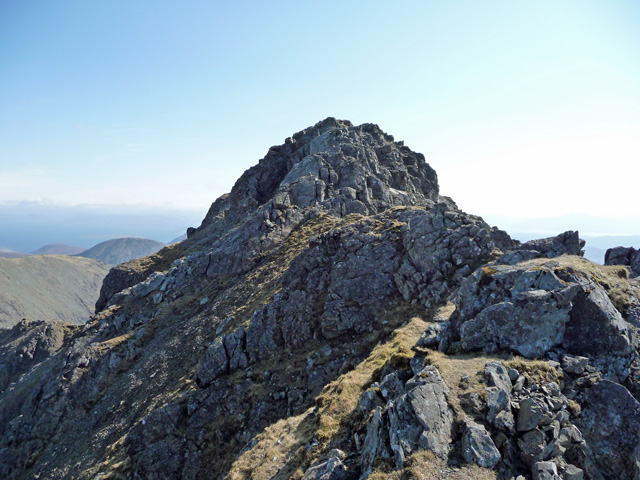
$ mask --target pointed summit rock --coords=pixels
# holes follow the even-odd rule
[[[283,145],[271,147],[266,156],[255,166],[246,171],[235,184],[229,196],[213,204],[203,223],[203,227],[213,223],[220,214],[238,214],[244,211],[266,207],[271,221],[277,221],[280,217],[278,213],[289,208],[301,208],[317,206],[343,216],[351,213],[374,214],[393,206],[404,205],[421,205],[427,200],[438,200],[438,186],[436,173],[426,162],[422,154],[415,153],[373,124],[353,126],[351,122],[330,117],[286,139]]]

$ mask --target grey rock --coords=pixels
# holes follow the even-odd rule
[[[582,256],[584,252],[582,250],[586,242],[580,239],[578,231],[568,231],[553,237],[529,241],[516,248],[519,250],[530,251],[536,251],[548,258],[556,257],[564,254]]]
[[[513,413],[509,410],[503,410],[497,414],[492,423],[496,428],[505,432],[515,432],[516,422]]]
[[[199,386],[203,388],[209,386],[215,379],[224,374],[230,373],[240,368],[246,368],[249,362],[246,353],[246,336],[244,328],[240,327],[228,335],[224,335],[220,337],[216,337],[212,343],[208,348],[198,367],[196,374],[196,380]]]
[[[372,469],[376,458],[387,459],[392,458],[392,454],[389,448],[389,437],[388,424],[381,408],[377,407],[367,424],[366,435],[363,444],[361,455],[361,464],[363,473],[362,478],[366,478]]]
[[[617,478],[621,480],[630,480],[640,477],[640,466],[636,460],[640,434],[640,404],[623,385],[606,380],[597,383],[587,391],[581,414],[575,421],[585,441],[591,450],[593,459],[604,476],[610,478]]]
[[[566,372],[577,375],[581,375],[584,373],[585,369],[588,364],[589,360],[587,357],[568,355],[564,355],[562,358],[562,369]]]
[[[160,287],[165,279],[164,273],[154,272],[147,278],[133,287],[132,292],[133,295],[139,297],[143,297],[160,288]]]
[[[306,470],[301,480],[345,480],[348,476],[347,468],[345,466],[342,462],[345,453],[337,449],[329,451],[328,459]]]
[[[485,405],[482,401],[478,393],[474,392],[469,392],[471,393],[464,394],[462,397],[470,406],[474,413],[479,414],[483,414],[485,409]]]
[[[470,421],[466,423],[462,438],[462,454],[465,461],[471,463],[475,463],[481,467],[492,468],[501,460],[500,454],[493,441],[484,426]]]
[[[635,274],[640,274],[640,251],[632,247],[620,247],[622,246],[609,249],[605,252],[605,265],[620,265],[629,266]]]
[[[549,267],[538,265],[531,267],[525,265],[490,265],[476,271],[460,287],[456,300],[456,310],[451,317],[451,335],[459,335],[464,350],[489,350],[508,349],[529,358],[540,357],[555,347],[561,346],[576,354],[623,356],[629,354],[637,343],[634,327],[624,321],[602,288],[584,276],[571,275],[562,280]]]
[[[204,357],[200,363],[196,375],[196,380],[199,386],[204,387],[208,386],[217,378],[221,375],[228,372],[228,360],[222,337],[217,337],[207,349]]]
[[[617,247],[609,248],[605,253],[604,261],[605,265],[630,265],[631,259],[634,255],[636,253],[636,249],[632,247],[627,247],[619,246]]]
[[[486,403],[488,408],[487,419],[490,423],[495,424],[496,417],[501,413],[511,413],[510,405],[511,401],[509,394],[505,390],[498,388],[492,388],[487,397]],[[502,419],[504,422],[504,415]]]
[[[512,386],[511,379],[507,370],[503,363],[498,361],[490,361],[485,364],[484,374],[487,379],[488,385],[497,387],[499,389],[503,390],[508,394],[512,391]]]
[[[567,448],[571,447],[573,445],[579,445],[584,443],[582,435],[579,429],[574,425],[567,425],[560,430],[558,437],[558,443]]]
[[[430,323],[427,328],[417,343],[417,346],[422,347],[431,348],[438,347],[442,339],[443,323]]]
[[[582,354],[600,355],[604,354],[617,355],[627,355],[633,351],[635,342],[635,335],[631,326],[624,321],[621,315],[615,308],[604,290],[600,286],[592,284],[581,290],[573,299],[573,307],[570,314],[570,320],[567,324],[563,342],[563,346],[574,353]]]
[[[424,449],[433,451],[437,456],[444,457],[449,453],[452,438],[453,412],[447,401],[448,389],[436,368],[432,366],[427,366],[406,385],[407,393],[400,396],[396,401],[391,403],[388,408],[390,445],[395,456],[397,468],[402,467],[407,456],[417,450]]]
[[[427,366],[408,381],[397,398],[389,400],[384,409],[376,408],[367,425],[367,431],[361,454],[362,478],[366,477],[371,470],[377,457],[388,458],[393,455],[397,468],[402,467],[407,456],[419,450],[430,450],[440,457],[447,457],[451,447],[453,423],[453,411],[447,401],[448,389],[436,368],[432,366]]]
[[[557,467],[555,463],[551,462],[535,462],[532,467],[532,476],[533,480],[564,480],[559,476]]]
[[[528,397],[520,401],[519,409],[517,419],[517,431],[526,431],[534,429],[542,421],[544,412],[542,403],[532,397]]]
[[[454,325],[458,326],[463,348],[467,350],[483,349],[487,350],[506,349],[512,350],[526,357],[539,357],[562,342],[571,307],[571,300],[579,286],[561,281],[550,269],[543,267],[527,269],[526,267],[498,265],[494,267],[486,267],[473,273],[462,286],[456,299],[457,309],[452,316]]]
[[[584,471],[576,466],[569,464],[564,469],[562,473],[562,480],[584,480]]]
[[[521,458],[526,464],[531,466],[535,463],[543,460],[546,445],[544,432],[536,428],[527,432],[517,440],[518,445],[521,451]]]

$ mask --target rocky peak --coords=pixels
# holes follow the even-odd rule
[[[576,231],[520,245],[476,216],[460,211],[452,200],[439,196],[436,175],[423,159],[372,124],[357,126],[331,117],[271,148],[263,160],[243,175],[230,193],[215,201],[201,227],[190,232],[189,238],[151,256],[114,267],[104,282],[97,314],[84,326],[47,328],[44,324],[20,324],[0,338],[0,478],[264,479],[469,478],[638,479],[640,474],[637,443],[640,433],[640,367],[638,352],[640,282],[623,267],[597,267],[579,256],[583,245]],[[628,251],[613,256],[631,262]]]
[[[213,204],[202,225],[209,225],[227,214],[237,215],[266,205],[270,211],[318,206],[340,215],[346,215],[351,213],[374,214],[396,205],[418,205],[438,198],[437,174],[426,162],[422,154],[415,153],[373,124],[353,126],[351,122],[330,117],[313,126],[301,131],[286,139],[283,145],[271,147],[266,156],[255,166],[246,171],[237,182],[228,196]]]

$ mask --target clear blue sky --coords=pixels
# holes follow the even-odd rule
[[[229,190],[238,176],[288,136],[330,115],[358,123],[373,122],[426,157],[439,174],[442,193],[453,197],[465,211],[496,219],[501,216],[542,217],[580,213],[631,218],[628,233],[640,233],[637,195],[640,168],[640,2],[636,1],[348,1],[301,2],[131,1],[0,1],[0,205],[26,201],[59,205],[130,205],[205,213],[212,200]]]

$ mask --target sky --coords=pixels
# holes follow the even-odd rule
[[[174,218],[161,242],[197,223],[218,196],[229,191],[237,178],[266,154],[269,147],[329,116],[377,125],[423,155],[438,174],[442,194],[452,197],[460,207],[504,228],[516,227],[554,230],[556,223],[544,224],[544,218],[567,218],[566,229],[587,228],[591,234],[640,234],[637,194],[640,163],[640,1],[375,1],[274,2],[166,1],[35,1],[1,0],[0,5],[0,222],[0,231],[19,228],[6,219],[19,217],[22,211],[88,211]],[[24,251],[23,240],[0,236],[0,246]],[[75,241],[90,244],[96,237],[88,227]],[[124,226],[100,233],[104,237],[121,235]]]

